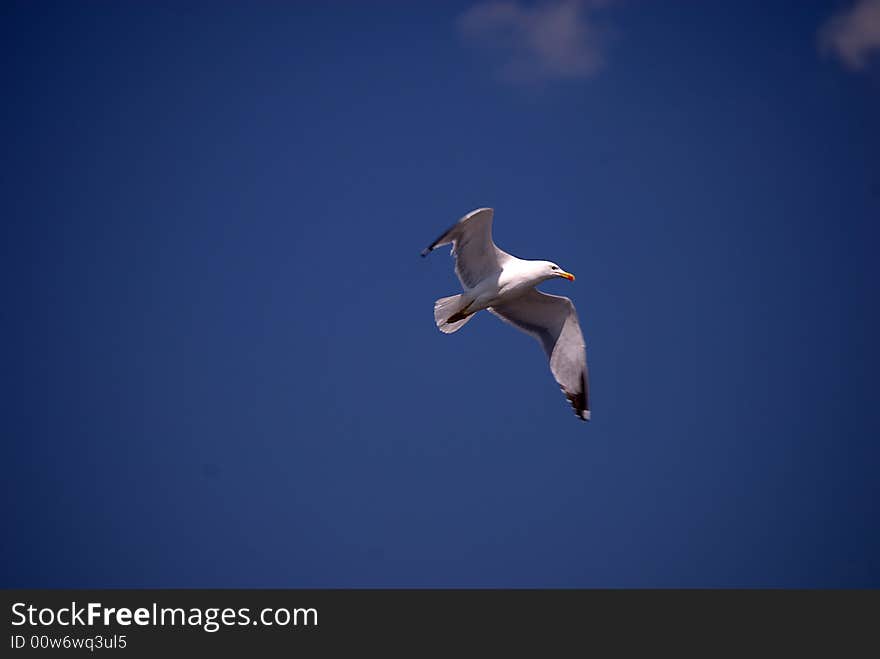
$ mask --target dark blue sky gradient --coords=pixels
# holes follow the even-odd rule
[[[880,181],[880,76],[876,59],[865,73],[851,73],[817,50],[818,27],[845,4],[831,2],[632,3],[602,12],[615,33],[603,72],[591,79],[516,86],[498,81],[488,54],[462,43],[454,25],[467,3],[3,3],[0,20],[4,96],[2,116],[3,443],[3,587],[725,586],[880,587],[880,427],[877,402]],[[555,385],[537,344],[486,314],[450,337],[433,327],[432,301],[459,290],[446,249],[422,261],[418,252],[445,227],[480,205],[496,208],[495,240],[518,257],[552,259],[578,276],[542,287],[575,300],[587,339],[594,410],[590,424],[578,422]]]

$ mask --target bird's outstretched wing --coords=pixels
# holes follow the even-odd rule
[[[488,309],[495,315],[537,339],[547,354],[552,374],[571,404],[577,416],[586,421],[590,419],[590,408],[585,344],[574,305],[569,298],[546,294],[533,289],[509,302]]]
[[[492,240],[492,223],[494,211],[490,208],[481,208],[468,213],[420,253],[424,257],[435,248],[451,243],[453,244],[452,254],[456,260],[455,271],[464,288],[471,288],[487,277],[501,270],[503,262],[512,257],[497,247]]]

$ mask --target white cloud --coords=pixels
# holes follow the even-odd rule
[[[850,10],[834,15],[820,30],[820,44],[824,52],[831,51],[850,69],[861,70],[867,66],[869,54],[880,49],[880,0],[858,0]]]
[[[572,79],[585,78],[595,75],[604,65],[604,47],[607,40],[607,31],[597,24],[594,17],[595,9],[607,3],[603,0],[552,0],[529,6],[516,0],[488,0],[472,7],[459,17],[459,31],[468,42],[491,49],[500,59],[501,75],[507,81],[530,82],[554,79]]]

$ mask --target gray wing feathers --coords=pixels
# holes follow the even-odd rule
[[[492,223],[494,212],[492,208],[481,208],[467,214],[422,251],[422,256],[426,256],[430,251],[447,244],[453,243],[452,255],[456,258],[455,272],[465,288],[472,288],[485,278],[501,269],[501,263],[510,256],[496,247],[492,238]]]
[[[537,339],[542,346],[549,360],[550,370],[571,404],[577,416],[584,420],[590,420],[590,408],[585,344],[574,305],[569,298],[545,294],[534,289],[510,302],[493,307],[489,310],[500,318]]]

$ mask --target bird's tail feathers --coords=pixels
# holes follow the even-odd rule
[[[434,314],[435,322],[440,331],[447,334],[455,332],[470,320],[473,314],[461,317],[459,312],[462,308],[462,294],[450,296],[438,299],[435,303],[434,308]],[[454,318],[452,322],[447,322],[450,318]]]

